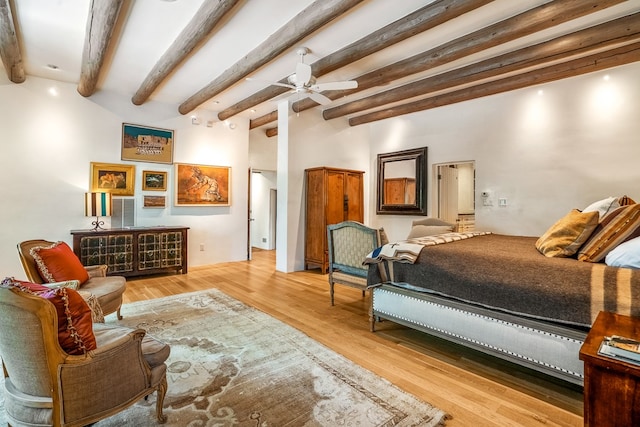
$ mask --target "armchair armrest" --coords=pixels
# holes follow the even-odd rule
[[[125,331],[122,335],[114,333],[95,350],[90,351],[85,355],[69,355],[58,369],[58,380],[61,385],[60,394],[66,422],[71,423],[79,421],[98,413],[109,411],[125,402],[147,393],[150,382],[151,370],[143,357],[141,343],[146,331],[140,329]]]
[[[85,269],[88,273],[90,278],[95,277],[106,277],[106,275],[108,267],[107,265],[93,265],[91,266],[86,266],[84,267]]]

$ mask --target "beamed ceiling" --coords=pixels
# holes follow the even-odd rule
[[[322,106],[308,98],[291,96],[293,111],[322,115],[325,120],[346,119],[352,126],[617,66],[640,60],[640,0],[492,0],[171,0],[0,0],[0,51],[4,71],[0,84],[19,84],[33,76],[76,84],[79,94],[88,98],[103,92],[124,96],[142,108],[147,101],[172,104],[180,114],[195,114],[199,111],[215,112],[218,120],[232,119],[236,115],[250,118],[250,128],[264,131],[271,136],[277,134],[277,101],[287,96],[288,89],[269,82],[285,82],[300,59],[296,52],[302,45],[311,51],[305,57],[319,83],[346,80],[357,80],[358,89],[322,92],[333,102]]]

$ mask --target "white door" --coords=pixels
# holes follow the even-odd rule
[[[458,171],[455,165],[439,165],[437,174],[438,180],[438,218],[451,223],[452,224],[456,224],[458,219]]]

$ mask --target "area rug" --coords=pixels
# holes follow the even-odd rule
[[[167,421],[166,426],[253,426],[257,427],[306,426],[443,426],[446,416],[444,412],[404,392],[392,384],[315,341],[296,329],[217,290],[208,290],[124,305],[122,309],[124,320],[118,321],[110,315],[106,322],[147,330],[149,334],[170,344],[171,354],[167,362],[168,389],[164,404]],[[94,427],[129,426],[156,426],[155,393],[121,413],[96,423]]]

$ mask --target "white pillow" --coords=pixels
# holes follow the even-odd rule
[[[635,238],[630,240],[619,245],[609,252],[605,258],[605,263],[610,266],[615,267],[640,268],[640,237]]]
[[[597,211],[599,214],[599,219],[602,220],[606,215],[621,206],[620,205],[617,197],[608,197],[608,198],[594,202],[584,209],[583,208],[582,212],[590,212]]]

